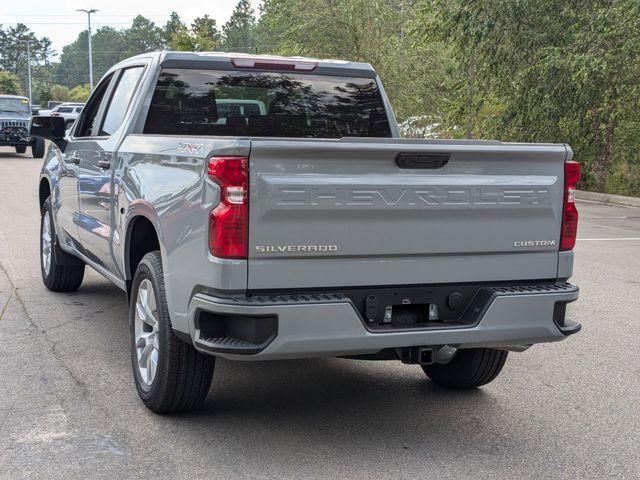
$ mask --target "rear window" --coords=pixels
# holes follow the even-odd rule
[[[224,71],[179,69],[166,69],[161,72],[147,116],[144,133],[192,135],[337,138],[344,137],[390,137],[391,133],[379,89],[374,79],[287,73]]]
[[[73,112],[73,108],[71,107],[57,107],[56,110],[57,112],[62,113],[71,113]]]

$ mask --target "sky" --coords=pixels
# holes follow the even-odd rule
[[[189,0],[185,1],[167,0],[16,0],[12,1],[0,1],[0,25],[6,26],[24,23],[39,37],[46,36],[52,40],[54,49],[60,54],[63,46],[74,41],[79,33],[86,28],[87,15],[75,9],[96,9],[100,11],[92,15],[92,30],[107,25],[117,28],[127,28],[136,14],[141,14],[162,26],[168,19],[171,12],[176,11],[187,24],[195,18],[206,14],[215,19],[219,27],[229,19],[237,0]],[[257,12],[261,0],[250,0]]]

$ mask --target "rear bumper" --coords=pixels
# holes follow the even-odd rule
[[[566,336],[579,331],[580,325],[565,319],[565,305],[578,299],[578,288],[570,283],[520,287],[501,286],[492,288],[492,294],[473,325],[432,327],[419,329],[373,332],[368,329],[351,300],[340,294],[317,294],[223,298],[200,293],[193,296],[189,310],[190,334],[196,348],[203,352],[238,360],[268,360],[313,357],[372,354],[386,348],[448,345],[466,348],[483,346],[513,348],[539,343],[563,340]],[[272,334],[263,336],[259,343],[236,341],[232,338],[211,340],[205,337],[199,323],[202,313],[239,318],[265,319],[276,324]]]

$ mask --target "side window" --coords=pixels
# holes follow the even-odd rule
[[[96,88],[89,99],[85,107],[75,132],[75,137],[87,137],[91,136],[100,108],[101,104],[106,101],[105,95],[107,91],[113,75],[112,74],[102,80]]]
[[[131,67],[123,70],[117,83],[104,119],[100,132],[100,136],[105,136],[112,135],[120,126],[123,122],[129,105],[142,74],[144,67]]]

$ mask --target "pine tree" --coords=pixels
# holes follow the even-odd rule
[[[170,48],[175,36],[179,35],[187,31],[187,27],[182,21],[178,13],[174,11],[170,15],[169,19],[163,28],[162,33],[162,37],[164,46]]]
[[[255,13],[248,0],[240,0],[236,6],[228,22],[225,23],[222,28],[224,40],[222,44],[225,51],[231,51],[251,53],[256,51],[254,29],[256,25],[256,18]]]

